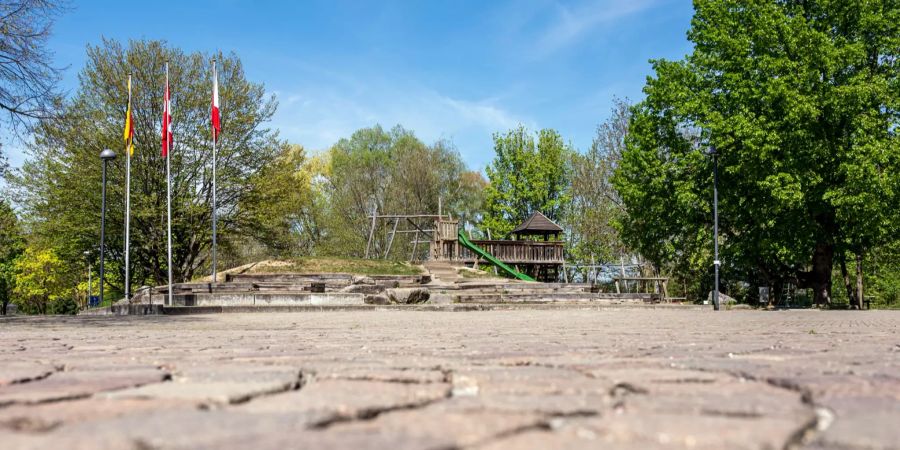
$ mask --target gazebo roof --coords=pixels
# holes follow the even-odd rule
[[[522,234],[526,235],[531,234],[537,234],[541,235],[559,233],[563,232],[563,229],[540,212],[536,211],[527,219],[513,230],[512,230],[511,234]]]

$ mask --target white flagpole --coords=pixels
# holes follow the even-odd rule
[[[173,306],[172,257],[172,243],[171,220],[171,156],[172,150],[169,140],[168,129],[164,131],[166,138],[167,151],[166,160],[167,190],[167,230],[168,242],[167,249],[168,259],[167,263],[168,269],[168,306]],[[167,126],[171,128],[170,96],[167,95],[165,109]],[[169,94],[169,85],[168,62],[165,66],[166,76],[166,93]]]
[[[215,128],[212,128],[213,134],[213,147],[212,170],[212,256],[211,260],[212,264],[212,282],[217,283],[217,232],[217,209],[216,168],[217,158],[216,145],[217,137]],[[213,58],[213,67],[214,89],[217,89],[217,81],[216,60]]]
[[[126,299],[131,300],[130,269],[130,174],[131,148],[132,140],[130,136],[126,141],[126,202],[125,225],[125,285]],[[132,75],[128,74],[128,107],[129,111],[125,114],[129,114],[132,100],[131,85]],[[133,129],[133,123],[131,123],[131,116],[126,118],[129,128]]]

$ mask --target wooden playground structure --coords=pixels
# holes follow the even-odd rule
[[[371,250],[377,219],[388,220],[392,225],[384,255],[388,255],[397,234],[413,234],[411,260],[415,260],[419,243],[429,245],[428,260],[445,261],[472,266],[492,264],[514,277],[525,280],[552,281],[557,280],[564,262],[564,244],[560,239],[563,229],[539,212],[535,212],[529,218],[510,233],[511,239],[494,239],[482,240],[470,239],[460,227],[459,221],[450,216],[421,214],[405,215],[371,215],[372,222],[365,257],[373,256]],[[398,228],[402,222],[405,228]]]
[[[508,234],[511,239],[473,239],[460,226],[459,220],[443,214],[390,214],[369,216],[372,222],[365,257],[388,258],[397,235],[412,235],[410,261],[417,261],[421,257],[434,261],[445,261],[471,267],[491,265],[515,278],[531,281],[558,282],[561,277],[569,282],[564,270],[566,266],[564,242],[560,238],[564,229],[539,212],[535,212]],[[623,264],[621,275],[613,278],[617,295],[645,290],[656,295],[658,300],[668,301],[668,277],[626,276]],[[387,220],[390,231],[383,255],[374,254],[373,240],[378,220]]]

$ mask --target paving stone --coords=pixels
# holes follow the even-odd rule
[[[45,378],[32,382],[4,386],[0,388],[0,406],[12,404],[30,404],[81,398],[105,391],[113,391],[160,382],[168,376],[165,372],[154,369],[144,370],[124,370],[112,372],[82,371],[75,371],[57,372]]]
[[[0,438],[3,448],[423,448],[824,448],[897,448],[900,412],[900,311],[725,311],[618,308],[465,312],[425,311],[368,311],[156,317],[16,317],[0,319],[6,345],[0,349]]]
[[[423,384],[374,381],[324,380],[315,380],[306,385],[302,389],[278,395],[259,398],[240,406],[239,411],[258,413],[294,413],[301,417],[304,422],[314,425],[321,425],[338,421],[372,417],[387,411],[417,407],[444,399],[449,395],[449,386],[441,383],[431,383]]]
[[[7,361],[0,369],[0,386],[43,378],[53,373],[56,369],[55,366],[44,363],[25,361]]]

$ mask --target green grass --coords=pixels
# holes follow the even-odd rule
[[[297,258],[281,261],[264,261],[250,269],[245,273],[348,273],[362,275],[418,275],[424,272],[420,267],[404,262],[393,261],[319,257],[309,257],[305,258]]]
[[[461,268],[457,270],[457,271],[460,276],[465,279],[488,279],[499,278],[499,276],[493,274],[493,268],[488,268],[491,272],[479,270],[468,268]]]

